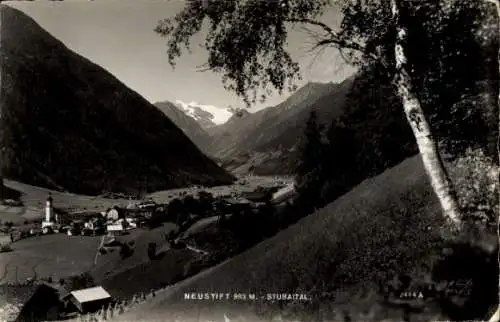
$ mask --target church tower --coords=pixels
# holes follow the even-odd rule
[[[46,222],[50,222],[52,221],[54,217],[53,205],[53,201],[50,191],[48,197],[46,201],[45,214],[45,220]]]

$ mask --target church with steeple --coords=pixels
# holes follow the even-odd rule
[[[50,191],[46,200],[45,211],[45,217],[43,221],[42,222],[42,228],[49,227],[53,228],[52,227],[57,224],[58,220],[57,215],[54,211],[53,203],[53,199],[51,194]]]

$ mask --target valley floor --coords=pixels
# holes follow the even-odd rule
[[[173,223],[166,223],[154,229],[133,229],[130,234],[119,238],[124,242],[134,241],[133,254],[129,258],[121,259],[118,250],[104,255],[98,255],[95,263],[96,254],[101,241],[101,236],[69,236],[61,234],[34,236],[11,243],[8,233],[0,236],[0,243],[9,243],[13,249],[9,252],[0,253],[0,285],[25,282],[30,279],[38,279],[51,277],[53,281],[87,272],[91,273],[97,283],[103,285],[116,299],[130,299],[134,294],[148,292],[176,282],[182,279],[186,263],[198,255],[190,249],[173,250],[165,241],[165,235],[177,228]],[[101,212],[114,205],[126,206],[130,200],[84,196],[68,193],[53,191],[5,179],[5,186],[20,193],[22,206],[0,206],[0,219],[3,223],[11,222],[16,226],[25,226],[43,218],[43,208],[47,194],[51,191],[55,206],[72,212],[89,211]],[[258,186],[267,187],[290,181],[286,178],[272,177],[244,177],[233,185],[207,188],[195,187],[155,192],[146,197],[161,203],[166,203],[175,198],[188,195],[195,195],[200,191],[210,192],[215,196],[237,194],[247,191],[252,191]],[[150,242],[156,243],[163,256],[159,259],[152,261],[148,258],[147,247]],[[213,218],[206,218],[195,224],[191,230],[196,231],[213,222]],[[8,305],[8,295],[0,293],[0,306]]]

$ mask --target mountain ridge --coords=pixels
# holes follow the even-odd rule
[[[233,155],[233,156],[239,152],[244,153],[250,150],[261,142],[268,139],[263,137],[263,133],[275,136],[288,126],[286,123],[293,119],[295,115],[310,105],[317,99],[326,92],[335,88],[340,85],[335,83],[309,83],[300,88],[280,104],[257,111],[241,119],[243,122],[233,122],[230,124],[223,124],[210,132],[216,137],[212,142],[212,144],[208,149],[209,153],[219,158],[224,158]]]
[[[1,53],[2,75],[1,91],[2,123],[0,140],[4,149],[2,169],[5,177],[18,180],[30,184],[88,194],[98,194],[104,192],[150,191],[192,184],[216,185],[232,182],[234,178],[201,152],[169,118],[135,91],[129,88],[103,68],[69,49],[20,10],[4,5],[0,5],[2,24]],[[168,151],[175,151],[174,159]]]
[[[315,110],[319,115],[318,119],[323,123],[329,123],[335,115],[342,114],[345,98],[353,82],[354,75],[339,83],[325,83],[309,82],[299,89],[278,105],[266,108],[253,113],[246,114],[240,118],[233,118],[224,124],[214,127],[207,131],[212,135],[212,141],[207,149],[208,153],[221,161],[223,167],[235,173],[243,173],[254,172],[258,174],[290,174],[293,167],[294,150],[302,132],[302,128],[309,115],[310,111]]]
[[[191,140],[201,151],[206,152],[206,146],[210,144],[211,140],[211,136],[202,126],[199,122],[188,114],[183,111],[175,104],[169,101],[165,100],[163,101],[153,103],[159,109],[185,133]]]
[[[195,120],[205,129],[209,129],[213,127],[224,123],[231,117],[233,113],[230,108],[219,108],[215,106],[199,104],[195,102],[187,103],[180,100],[176,100],[174,104],[179,109],[187,115]]]

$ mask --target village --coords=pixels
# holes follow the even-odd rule
[[[49,274],[37,273],[21,281],[16,270],[15,283],[31,286],[31,293],[17,310],[17,321],[31,321],[33,316],[47,320],[60,320],[99,310],[125,298],[129,298],[139,289],[131,289],[126,292],[115,292],[113,284],[118,276],[131,275],[136,266],[144,264],[144,260],[157,261],[151,265],[158,265],[167,251],[186,258],[181,275],[186,277],[194,274],[216,263],[230,255],[228,251],[220,251],[223,241],[204,243],[203,239],[212,240],[215,233],[221,241],[224,237],[219,227],[230,221],[234,214],[255,214],[257,221],[261,210],[268,206],[278,210],[284,208],[296,195],[294,184],[288,183],[265,188],[259,187],[251,191],[216,195],[201,189],[196,195],[182,193],[168,202],[160,203],[150,198],[135,201],[130,200],[127,205],[116,205],[101,211],[90,211],[68,212],[57,206],[57,201],[49,191],[47,195],[41,220],[17,227],[12,225],[8,229],[10,243],[1,245],[6,253],[15,253],[17,243],[33,239],[40,246],[46,238],[48,245],[53,245],[51,255],[58,257],[56,249],[66,243],[69,248],[74,238],[75,245],[85,244],[88,238],[87,253],[96,252],[94,256],[85,263],[89,270],[83,270],[79,276],[99,276],[92,279],[93,283],[68,284],[69,277],[62,274]],[[139,252],[148,256],[133,253],[137,243],[141,245]],[[67,236],[52,243],[49,239],[58,236]],[[91,245],[96,245],[94,252]],[[154,289],[160,286],[151,285]]]

